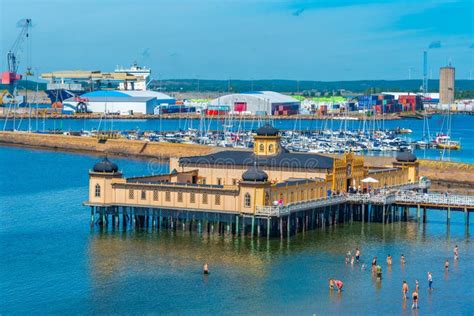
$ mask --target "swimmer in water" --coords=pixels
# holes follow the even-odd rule
[[[446,259],[445,264],[445,270],[448,271],[449,269],[449,263],[448,259]]]
[[[390,254],[387,256],[387,260],[385,261],[387,261],[387,265],[390,265],[388,266],[392,265],[392,258]]]
[[[433,281],[431,272],[428,272],[428,276],[427,277],[429,285],[429,290],[432,290],[432,285]]]
[[[413,303],[412,304],[412,309],[418,309],[418,292],[416,291],[415,290],[412,294]]]
[[[404,255],[402,253],[401,258],[401,263],[403,266],[406,262]]]
[[[331,290],[334,289],[335,285],[334,284],[334,279],[329,279],[329,287]]]
[[[382,267],[379,265],[377,265],[376,268],[376,275],[378,279],[381,279],[382,277]]]
[[[339,280],[334,280],[334,285],[337,287],[339,294],[342,290],[343,286],[343,282]]]
[[[210,274],[209,273],[208,263],[206,262],[203,267],[203,273],[206,275]]]
[[[359,248],[356,248],[355,256],[356,260],[356,262],[359,262],[360,258],[360,252]]]
[[[416,280],[415,291],[418,292],[419,290],[419,282],[420,281]]]
[[[458,247],[456,244],[453,253],[454,251],[454,259],[457,260],[458,260],[459,256],[458,255]]]
[[[352,256],[351,259],[350,263],[352,264],[350,265],[354,265],[354,256]]]
[[[408,283],[407,285],[406,281],[403,281],[402,289],[402,293],[403,299],[405,299],[408,297],[407,294],[409,289],[408,287]]]

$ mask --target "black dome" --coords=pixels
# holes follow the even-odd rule
[[[258,136],[277,136],[279,132],[280,131],[269,124],[267,124],[257,129],[256,132]]]
[[[399,162],[415,162],[417,159],[417,157],[412,153],[408,151],[402,151],[397,154],[396,159]]]
[[[259,169],[255,166],[253,166],[243,173],[242,178],[244,181],[257,182],[264,182],[268,180],[268,176],[267,173],[262,170]]]
[[[105,158],[101,161],[95,164],[93,168],[94,173],[95,172],[108,173],[113,173],[118,172],[118,166],[114,163],[108,160],[107,156],[106,158]]]

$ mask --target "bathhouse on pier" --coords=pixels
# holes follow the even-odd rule
[[[149,176],[125,178],[119,170],[118,166],[106,159],[96,164],[89,173],[90,182],[89,200],[86,204],[92,206],[93,211],[92,215],[105,211],[115,213],[120,209],[143,210],[156,214],[160,213],[178,217],[185,213],[187,217],[204,219],[210,214],[232,218],[232,222],[238,230],[239,225],[234,222],[242,217],[258,215],[258,210],[266,206],[287,205],[326,198],[330,195],[346,192],[352,189],[367,186],[362,180],[369,178],[376,180],[369,184],[374,188],[413,183],[418,181],[418,163],[416,157],[409,153],[401,153],[390,167],[373,169],[364,165],[364,157],[348,153],[339,158],[307,153],[291,153],[280,146],[280,138],[278,130],[267,124],[256,130],[253,151],[226,150],[202,156],[175,158],[170,159],[169,173]]]

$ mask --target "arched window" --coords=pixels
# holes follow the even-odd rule
[[[268,149],[269,153],[273,153],[274,149],[274,145],[272,144],[271,143],[268,147]]]
[[[259,147],[259,152],[264,152],[264,144],[260,144]]]
[[[101,193],[101,188],[99,184],[96,184],[95,187],[95,197],[100,197]]]
[[[141,192],[141,198],[142,200],[146,200],[146,192],[147,191],[143,190]]]
[[[246,193],[244,197],[244,207],[250,207],[251,205],[251,197],[249,193]]]
[[[268,192],[265,192],[265,203],[263,204],[268,205],[269,205],[270,199]]]

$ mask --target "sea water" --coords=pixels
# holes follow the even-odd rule
[[[88,171],[101,157],[77,154],[7,147],[0,148],[0,314],[181,314],[194,315],[227,314],[232,315],[255,314],[322,315],[335,313],[361,315],[373,314],[410,315],[411,300],[402,300],[401,287],[404,280],[408,282],[411,294],[417,278],[420,282],[420,313],[444,315],[474,314],[474,247],[462,213],[453,212],[450,226],[446,224],[446,211],[429,210],[427,224],[418,224],[413,221],[383,225],[375,223],[353,223],[306,233],[282,240],[278,239],[230,237],[183,232],[159,232],[90,227],[90,209],[82,205],[88,194]],[[127,176],[169,171],[167,166],[159,162],[111,158]],[[369,265],[375,255],[383,269],[383,278],[378,282],[362,264]],[[344,256],[349,249],[353,252],[357,246],[362,250],[361,262],[353,266],[345,264]],[[328,290],[328,277],[344,281],[343,293]],[[428,291],[427,271],[433,273],[434,291]],[[453,262],[453,247],[459,245],[460,260]],[[386,266],[385,259],[389,253],[394,258],[391,270]],[[211,274],[203,277],[202,264],[209,263]],[[449,273],[444,271],[444,262],[448,258],[451,263]],[[399,261],[401,253],[405,255],[406,263],[403,267]]]

